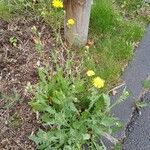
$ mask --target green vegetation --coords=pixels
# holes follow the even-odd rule
[[[21,117],[16,113],[14,114],[11,116],[10,115],[9,126],[13,128],[18,129],[21,124]]]
[[[127,16],[128,19],[133,20],[133,19],[140,22],[141,23],[149,23],[150,21],[150,4],[145,2],[142,0],[131,0],[133,1],[127,0],[124,1],[120,0],[116,0],[117,3],[121,9],[120,13],[123,15]]]
[[[131,12],[135,11],[139,8],[141,7],[144,2],[145,1],[139,0],[131,0],[133,1],[127,0],[124,1],[120,0],[116,0],[121,6],[121,7],[126,9],[127,11]]]
[[[143,82],[143,86],[145,89],[149,89],[150,87],[150,79],[148,79]]]
[[[9,41],[12,45],[12,46],[16,47],[17,45],[17,38],[15,37],[10,37]]]
[[[47,131],[39,130],[36,136],[30,136],[30,140],[31,139],[38,145],[38,149],[43,150],[41,149],[47,150],[51,149],[78,150],[82,149],[82,146],[86,144],[92,150],[97,149],[95,150],[105,149],[101,137],[104,133],[111,134],[113,133],[113,131],[122,126],[117,118],[112,117],[110,114],[110,110],[116,105],[125,100],[128,95],[128,91],[124,90],[123,95],[113,104],[110,103],[110,99],[108,94],[103,94],[102,91],[92,86],[90,81],[92,77],[81,77],[80,72],[76,77],[72,76],[72,71],[68,75],[67,70],[60,68],[57,64],[56,74],[51,74],[45,69],[38,68],[40,80],[36,87],[30,87],[31,91],[36,95],[30,103],[34,111],[40,112],[41,116],[41,121],[45,126],[49,126],[51,128]],[[96,140],[100,139],[99,142]],[[66,72],[65,77],[64,72]]]
[[[10,96],[8,96],[2,93],[0,93],[0,97],[1,99],[5,99],[5,107],[3,107],[8,109],[12,107],[17,103],[21,103],[22,101],[19,94],[18,95],[17,91],[13,91],[15,92]]]
[[[121,8],[111,1],[107,0],[95,0],[95,5],[94,3],[91,16],[90,29],[90,34],[91,38],[95,40],[95,44],[91,49],[92,56],[94,57],[94,55],[99,55],[97,59],[93,59],[92,61],[96,60],[95,61],[96,69],[99,74],[107,81],[109,81],[109,85],[115,81],[117,81],[120,76],[121,75],[123,66],[131,59],[133,55],[133,51],[137,42],[140,41],[140,40],[143,35],[145,30],[144,23],[142,22],[137,22],[136,19],[132,19],[124,17],[120,12]],[[91,62],[90,63],[86,63],[87,66],[93,68]],[[133,1],[132,3],[131,1],[127,3],[133,6]]]
[[[63,25],[63,9],[54,9],[51,5],[49,0],[40,0],[36,1],[24,0],[0,0],[0,18],[8,21],[12,21],[14,17],[22,17],[31,18],[35,21],[43,20],[43,22],[51,27],[53,36],[53,47],[51,51],[51,64],[45,64],[41,67],[37,68],[39,76],[39,83],[36,85],[31,85],[27,88],[32,94],[33,98],[29,104],[35,112],[39,112],[40,116],[39,120],[46,128],[45,130],[39,129],[36,135],[29,136],[37,145],[40,150],[58,149],[73,150],[81,149],[84,144],[88,145],[93,150],[101,150],[106,148],[101,139],[105,132],[106,133],[111,135],[115,129],[122,127],[117,118],[112,117],[111,112],[112,107],[123,101],[129,94],[128,92],[124,91],[121,97],[113,104],[111,104],[107,89],[117,83],[124,67],[133,56],[133,50],[143,35],[145,30],[145,24],[149,21],[149,16],[141,15],[136,18],[136,11],[144,8],[148,4],[143,4],[140,0],[128,1],[123,2],[118,0],[114,1],[106,0],[95,0],[92,9],[89,34],[91,41],[89,41],[87,46],[79,49],[72,47],[67,47],[63,41],[61,32]],[[35,48],[40,54],[41,57],[43,57],[44,48],[41,41],[41,36],[34,24],[31,30],[34,38]],[[17,39],[14,35],[8,40],[15,48],[17,45]],[[13,126],[18,126],[19,118],[20,117],[16,116],[12,120]],[[63,50],[63,62],[57,55],[60,49]],[[91,77],[86,76],[87,69],[93,71]],[[119,149],[120,145],[115,149]],[[104,87],[104,80],[106,81]],[[12,105],[13,101],[9,103]]]

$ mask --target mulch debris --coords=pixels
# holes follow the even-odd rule
[[[51,48],[52,48],[53,39],[51,35],[52,32],[50,27],[41,22],[38,22],[32,19],[17,18],[10,22],[7,22],[1,19],[0,20],[0,150],[32,150],[37,149],[35,145],[28,137],[32,134],[36,132],[41,126],[36,119],[35,115],[28,104],[31,98],[25,91],[26,86],[29,81],[32,84],[36,84],[38,81],[38,77],[36,68],[39,61],[41,64],[49,61]],[[41,40],[44,50],[42,58],[35,48],[35,44],[33,40],[33,34],[31,30],[32,26],[36,26],[41,36]],[[13,46],[9,39],[14,36],[17,40],[17,47]]]

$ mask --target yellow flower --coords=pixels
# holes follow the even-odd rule
[[[74,19],[68,19],[67,24],[68,26],[72,25],[76,24],[75,23]]]
[[[95,77],[93,80],[93,84],[96,88],[100,88],[104,87],[104,85],[105,81],[99,77]]]
[[[95,75],[95,72],[92,70],[88,70],[86,74],[88,75],[86,76],[91,76]]]
[[[58,8],[63,8],[63,2],[60,0],[53,0],[52,3],[53,7]]]

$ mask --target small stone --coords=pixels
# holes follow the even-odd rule
[[[36,64],[39,68],[40,66],[40,61],[38,60]]]

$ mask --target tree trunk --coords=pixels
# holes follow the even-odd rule
[[[65,28],[65,38],[70,45],[79,46],[85,45],[87,41],[89,25],[90,14],[91,8],[92,0],[64,0],[64,5],[66,13],[65,16],[65,24],[64,22]],[[67,24],[68,19],[73,19],[75,20],[75,24],[72,26],[68,27]]]

